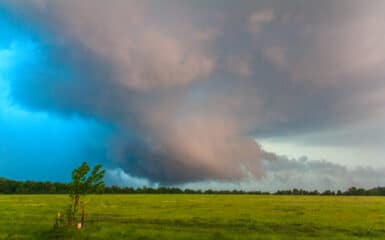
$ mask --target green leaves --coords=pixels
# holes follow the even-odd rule
[[[85,161],[80,166],[72,171],[72,180],[70,184],[70,192],[71,202],[70,213],[67,214],[71,217],[68,222],[71,226],[77,213],[79,208],[79,204],[82,204],[82,226],[84,223],[84,200],[81,200],[81,196],[85,196],[87,193],[94,192],[101,192],[104,187],[104,180],[105,170],[103,170],[101,164],[96,165],[90,173],[90,166]]]
[[[104,180],[105,170],[103,170],[101,164],[96,165],[89,174],[90,169],[89,165],[84,161],[81,166],[73,170],[72,175],[72,181],[70,185],[70,195],[83,195],[91,192],[97,190],[101,191],[104,187]]]
[[[99,164],[95,166],[90,175],[86,180],[85,184],[87,193],[90,191],[92,192],[96,191],[97,192],[101,191],[104,187],[104,176],[106,171],[102,169],[102,165],[100,164]]]

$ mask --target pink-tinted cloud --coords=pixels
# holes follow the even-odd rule
[[[116,127],[116,135],[109,149],[111,158],[132,175],[162,182],[185,182],[211,179],[224,180],[242,179],[251,175],[258,178],[263,175],[262,159],[275,157],[264,152],[254,141],[254,135],[277,135],[335,127],[362,118],[375,117],[383,103],[385,55],[385,31],[384,4],[380,1],[373,1],[369,4],[361,1],[254,1],[197,2],[165,1],[122,1],[82,0],[52,1],[44,0],[15,1],[5,0],[1,4],[17,21],[35,34],[47,52],[45,62],[56,71],[26,68],[17,82],[13,82],[11,92],[15,102],[30,108],[49,112],[79,115],[110,123]],[[68,73],[60,75],[64,68]]]

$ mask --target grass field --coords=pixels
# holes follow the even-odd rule
[[[112,195],[90,196],[85,228],[73,238],[68,236],[63,238],[79,239],[227,239],[385,239],[385,198],[379,197],[292,196],[225,195]],[[0,195],[0,239],[47,239],[54,238],[52,231],[55,216],[57,211],[65,208],[68,202],[68,195]]]

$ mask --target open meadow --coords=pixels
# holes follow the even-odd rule
[[[313,196],[220,195],[154,194],[132,194],[130,195],[93,195],[89,197],[86,223],[84,228],[81,232],[75,233],[75,239],[223,239],[385,239],[385,198],[379,197]],[[58,210],[63,210],[68,204],[69,197],[65,195],[0,195],[0,239],[68,239],[68,235],[58,235],[52,232],[55,216]]]

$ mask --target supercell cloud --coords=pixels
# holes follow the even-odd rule
[[[277,161],[275,154],[264,151],[253,139],[293,136],[352,126],[382,125],[385,97],[385,15],[385,4],[381,1],[364,2],[360,1],[212,1],[208,2],[182,1],[107,1],[73,0],[60,1],[38,0],[16,1],[4,0],[0,7],[20,31],[27,33],[35,44],[28,52],[39,57],[27,61],[18,69],[15,79],[10,84],[9,95],[13,102],[31,111],[45,112],[66,118],[73,116],[93,120],[111,126],[111,136],[106,140],[106,159],[134,177],[167,184],[179,184],[197,181],[240,181],[250,177],[259,179],[270,172],[264,161]],[[385,139],[374,135],[385,132],[382,128],[370,135],[380,142]],[[349,139],[343,138],[335,145],[342,144]]]

